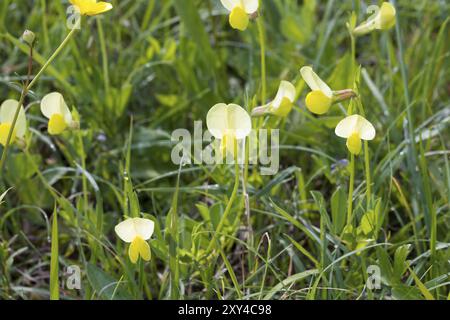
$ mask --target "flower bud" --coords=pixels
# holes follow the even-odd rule
[[[343,89],[345,90],[334,91],[333,94],[333,103],[341,102],[355,97],[357,96],[357,93],[355,92],[351,89]]]
[[[25,30],[22,36],[22,38],[29,46],[33,46],[36,38],[35,34],[31,31],[29,30]]]

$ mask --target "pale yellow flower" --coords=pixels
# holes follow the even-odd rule
[[[383,2],[381,7],[377,13],[372,17],[367,20],[353,30],[353,34],[357,36],[364,35],[371,32],[375,30],[387,30],[391,28],[395,25],[396,21],[396,9],[391,3],[387,2]]]
[[[207,115],[207,125],[208,129],[215,138],[221,140],[222,145],[222,149],[225,149],[233,154],[235,141],[236,142],[243,139],[250,134],[252,128],[251,119],[247,111],[237,104],[230,104],[220,103],[213,106],[209,111]]]
[[[62,95],[56,91],[52,93],[48,94],[42,99],[41,104],[41,111],[44,116],[49,119],[48,126],[48,130],[49,134],[54,135],[58,135],[65,131],[68,128],[72,128],[76,126],[73,120],[72,115]]]
[[[7,139],[12,126],[12,125],[19,102],[12,99],[10,99],[3,102],[0,108],[0,143],[4,146],[6,145]],[[26,118],[25,113],[23,106],[20,106],[20,109],[16,123],[12,134],[10,144],[14,143],[16,139],[23,140],[25,136],[27,128]]]
[[[128,252],[131,262],[135,264],[140,256],[144,261],[149,261],[151,257],[151,253],[149,245],[147,242],[151,237],[154,231],[154,222],[148,219],[140,218],[130,218],[115,226],[115,231],[118,237],[125,242],[130,244]]]
[[[334,91],[315,73],[311,67],[306,66],[301,68],[300,72],[304,80],[309,87],[312,91],[306,96],[305,104],[310,111],[315,114],[321,115],[326,113],[334,103],[348,99],[354,97],[355,93],[350,89]]]
[[[263,106],[252,109],[252,116],[260,116],[266,114],[270,114],[282,117],[286,117],[292,109],[294,101],[296,94],[296,90],[295,86],[291,83],[287,81],[281,81],[279,88],[275,97],[273,101]]]
[[[335,129],[335,134],[340,137],[348,139],[346,144],[348,149],[352,154],[357,155],[361,152],[362,145],[361,140],[374,140],[376,133],[374,126],[367,120],[363,117],[359,115],[351,115],[340,121]]]
[[[247,29],[249,22],[249,15],[253,14],[258,10],[259,4],[259,0],[221,0],[222,5],[229,11],[230,11],[229,20],[230,25],[235,29],[243,31]]]

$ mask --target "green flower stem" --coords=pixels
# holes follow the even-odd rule
[[[235,141],[234,146],[235,168],[235,181],[233,190],[231,195],[224,212],[215,232],[211,241],[206,251],[208,253],[209,253],[216,242],[218,234],[220,233],[230,212],[237,195],[239,184],[239,180],[240,176],[238,160],[237,152],[238,150],[237,145],[237,141]]]
[[[84,148],[84,144],[81,130],[78,130],[78,134],[77,134],[79,142],[79,154],[82,168],[86,171],[86,153]],[[88,203],[88,188],[87,179],[85,174],[82,174],[82,179],[83,199],[83,203],[84,211],[87,215]]]
[[[261,103],[265,105],[266,97],[266,63],[265,54],[266,48],[264,30],[263,22],[261,17],[259,17],[257,22],[259,37],[260,46],[261,64]]]
[[[372,189],[371,182],[370,159],[370,155],[369,144],[367,140],[364,140],[364,152],[365,168],[366,184],[367,210],[370,210],[372,196],[371,198]],[[359,110],[362,116],[365,117],[365,112],[362,103],[361,99],[358,97],[358,102]]]
[[[78,30],[75,28],[70,31],[66,37],[60,45],[55,51],[52,55],[42,67],[38,73],[31,82],[24,86],[23,90],[22,90],[18,105],[10,128],[5,146],[3,150],[2,156],[0,162],[0,178],[3,173],[3,170],[12,137],[13,132],[19,115],[20,109],[28,93],[45,71],[48,67],[64,48],[76,32]]]
[[[260,47],[261,65],[261,105],[264,105],[266,102],[266,92],[267,88],[266,87],[266,51],[265,34],[263,20],[261,16],[257,18],[257,26],[258,30]],[[258,120],[259,124],[259,128],[262,126],[264,118],[262,117]]]
[[[102,59],[103,77],[105,90],[105,94],[108,98],[109,97],[110,87],[110,82],[108,64],[108,58],[105,39],[103,29],[102,23],[99,17],[97,17],[97,22],[99,37],[101,51]]]
[[[352,153],[350,156],[350,177],[349,188],[348,197],[347,218],[347,226],[351,226],[351,222],[353,206],[352,207],[353,201],[354,180],[355,178],[355,157]]]
[[[371,178],[369,152],[369,148],[368,141],[364,140],[364,149],[365,165],[366,185],[367,208],[369,210],[371,203]]]
[[[348,196],[347,217],[347,227],[352,225],[351,221],[353,208],[353,193],[354,189],[355,169],[355,158],[354,154],[350,153],[350,176]],[[351,65],[352,83],[349,84],[349,86],[352,86],[357,93],[355,73],[356,73],[356,41],[355,37],[350,30],[351,48],[351,60],[352,58]],[[348,116],[353,115],[353,106],[351,101],[348,108]]]
[[[354,35],[350,32],[351,44],[351,60],[352,58],[351,67],[352,67],[351,71],[352,77],[353,75],[352,83],[351,83],[348,85],[353,87],[356,79],[353,77],[355,77],[356,67],[356,40]]]
[[[42,67],[38,73],[27,87],[27,90],[30,90],[45,71],[48,67],[55,59],[61,52],[66,46],[76,32],[78,30],[75,28],[71,30],[63,41],[55,51],[52,55]]]

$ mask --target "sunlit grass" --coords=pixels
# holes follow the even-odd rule
[[[66,27],[68,1],[0,1],[0,103],[12,98],[24,106],[28,124],[25,136],[1,126],[2,151],[0,201],[0,299],[449,299],[450,252],[449,77],[448,19],[449,5],[442,1],[394,1],[396,19],[387,5],[375,18],[377,29],[366,23],[368,1],[263,1],[256,15],[245,9],[224,8],[219,0],[151,1],[132,0],[110,1],[112,9],[102,4],[95,13],[86,7],[80,29],[72,32]],[[261,175],[260,167],[246,161],[241,165],[172,164],[171,132],[182,127],[194,133],[194,121],[201,120],[206,131],[208,111],[215,106],[242,106],[235,128],[252,115],[252,129],[280,129],[280,168],[276,176]],[[150,238],[133,232],[133,239],[122,241],[113,230],[120,222],[139,217],[155,222]],[[342,135],[334,130],[341,120],[355,113],[375,127],[376,136],[350,124]],[[68,266],[78,266],[81,270],[81,290],[67,288]],[[221,135],[224,152],[236,153],[237,144],[232,131],[228,130]],[[20,39],[25,29],[35,32],[31,74],[29,67],[30,46]],[[56,114],[45,97],[56,91],[60,97]],[[382,275],[380,287],[368,288],[375,267]],[[304,77],[301,67],[312,66],[316,74]]]

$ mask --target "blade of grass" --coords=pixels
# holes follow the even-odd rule
[[[53,215],[52,229],[51,240],[51,250],[50,273],[50,300],[60,300],[59,289],[59,268],[58,261],[59,255],[58,250],[59,252],[58,235],[58,216],[57,209],[55,204]]]

